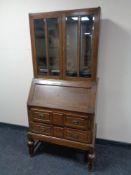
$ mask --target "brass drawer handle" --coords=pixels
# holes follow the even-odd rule
[[[41,128],[42,131],[46,133],[49,133],[49,130],[45,128]]]
[[[43,132],[49,132],[45,129],[42,129]]]
[[[70,134],[71,137],[75,139],[78,139],[80,137],[76,134]]]
[[[79,121],[77,120],[73,120],[72,123],[76,125],[80,124],[79,123]]]
[[[45,116],[44,114],[39,114],[38,116],[42,118],[46,117]]]

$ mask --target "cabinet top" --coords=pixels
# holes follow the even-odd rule
[[[88,13],[86,12],[91,13],[96,12],[94,13],[99,12],[100,14],[101,8],[102,7],[95,7],[93,8],[88,8],[76,9],[66,10],[52,11],[43,12],[33,13],[29,13],[29,17],[34,18],[39,18],[40,16],[40,18],[44,15],[49,15],[56,14],[60,15],[61,14],[76,13],[80,13],[83,14],[84,12]]]

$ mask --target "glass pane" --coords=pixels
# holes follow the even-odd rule
[[[76,77],[77,75],[77,42],[78,26],[78,17],[74,17],[76,16],[72,17],[66,17],[66,74],[67,76]]]
[[[80,77],[91,77],[91,65],[92,59],[91,61],[92,55],[92,35],[94,28],[94,23],[95,17],[90,15],[86,16],[81,16],[80,20],[81,24],[81,44],[80,61]]]
[[[38,74],[42,75],[46,75],[48,70],[47,71],[46,55],[45,37],[45,27],[44,20],[42,19],[35,19],[34,21],[35,37],[35,42],[36,52],[36,56],[38,68],[37,67]]]
[[[51,19],[47,19],[48,35],[48,47],[49,63],[49,71],[50,75],[56,76],[60,74],[59,63],[59,26],[58,19],[54,18],[49,18]]]

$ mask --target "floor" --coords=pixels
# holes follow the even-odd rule
[[[27,145],[26,136],[27,129],[23,127],[19,127],[10,125],[0,124],[0,175],[89,175],[87,174],[94,175],[131,175],[131,147],[129,146],[113,145],[115,144],[97,143],[96,146],[96,152],[97,156],[94,169],[92,172],[88,172],[87,166],[87,162],[85,162],[84,157],[84,153],[77,150],[46,144],[42,144],[37,151],[35,156],[31,158],[28,153]]]

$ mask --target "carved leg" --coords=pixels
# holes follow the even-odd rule
[[[89,171],[92,170],[94,163],[95,159],[96,155],[95,157],[95,152],[94,148],[93,148],[89,150],[88,155],[88,167]]]
[[[33,139],[29,136],[28,137],[28,147],[30,156],[33,156],[34,148],[34,143]]]

